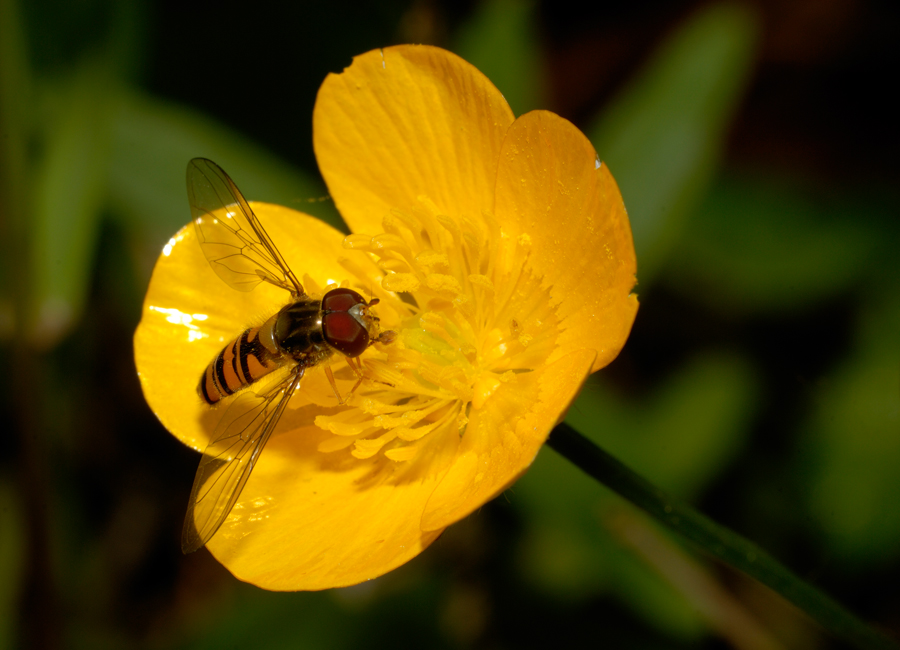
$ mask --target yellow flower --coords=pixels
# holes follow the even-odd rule
[[[366,379],[346,405],[340,407],[321,369],[308,370],[227,520],[207,548],[240,579],[276,590],[320,589],[357,583],[383,574],[416,556],[450,526],[498,494],[525,471],[589,374],[608,364],[623,347],[636,313],[635,259],[630,228],[619,190],[587,139],[569,121],[541,110],[515,118],[500,92],[474,67],[449,52],[428,46],[397,46],[360,55],[342,74],[329,75],[319,92],[314,113],[314,148],[330,193],[353,233],[349,237],[310,217],[282,207],[254,202],[252,208],[309,294],[320,295],[329,286],[349,286],[381,301],[372,311],[398,336],[392,344],[372,346],[362,357]],[[183,442],[202,452],[224,408],[208,408],[195,393],[199,378],[214,356],[246,327],[258,325],[289,301],[286,292],[264,282],[248,294],[234,291],[216,277],[200,250],[194,230],[187,226],[170,241],[156,265],[135,339],[136,362],[147,401],[165,426]],[[339,354],[333,368],[344,396],[356,379]]]

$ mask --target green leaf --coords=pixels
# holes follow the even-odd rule
[[[619,185],[630,217],[639,263],[639,278],[644,282],[653,277],[677,242],[687,215],[703,196],[721,158],[726,131],[748,82],[756,51],[758,27],[756,16],[742,5],[718,4],[705,9],[694,16],[658,49],[644,70],[621,94],[587,132],[602,160],[608,165]]]
[[[479,4],[474,14],[457,32],[453,50],[487,76],[502,93],[516,116],[541,106],[543,91],[542,68],[535,16],[536,4],[527,0],[488,0]]]
[[[705,634],[705,627],[690,603],[667,583],[648,565],[614,538],[603,521],[616,499],[613,494],[591,490],[584,476],[572,471],[571,463],[555,454],[542,452],[528,472],[507,494],[515,506],[525,511],[523,518],[527,525],[516,552],[519,569],[535,589],[563,603],[579,603],[602,594],[612,594],[652,627],[676,638],[697,641]]]
[[[247,198],[281,204],[318,217],[340,228],[344,227],[322,184],[313,180],[241,135],[192,110],[132,92],[123,92],[114,121],[113,153],[109,170],[111,203],[118,214],[125,218],[155,256],[169,238],[191,219],[185,186],[185,171],[188,161],[195,157],[206,157],[215,161],[230,175]]]
[[[877,221],[879,208],[860,196],[820,197],[795,182],[758,175],[740,178],[727,176],[717,182],[691,221],[691,227],[684,235],[667,268],[666,283],[680,291],[721,311],[736,313],[799,309],[842,291],[861,278],[879,259],[872,254],[880,247],[882,238]]]
[[[756,392],[756,381],[749,368],[738,358],[710,354],[684,367],[657,393],[633,404],[620,399],[602,384],[589,384],[570,409],[567,420],[679,494],[695,495],[713,479],[742,448]],[[542,453],[531,469],[514,487],[509,499],[527,511],[528,530],[520,551],[523,569],[539,587],[561,599],[581,599],[600,592],[611,591],[653,626],[684,639],[696,639],[705,629],[687,600],[612,536],[602,520],[606,512],[619,501],[613,494],[586,489],[585,480],[562,459]]]
[[[47,93],[53,105],[45,128],[44,154],[37,162],[34,187],[34,213],[31,243],[32,287],[30,308],[33,343],[45,349],[55,344],[79,317],[87,297],[98,233],[99,216],[104,201],[109,152],[109,78],[101,62],[89,60],[80,65],[72,76]]]
[[[743,447],[757,393],[756,380],[748,366],[737,357],[712,354],[694,358],[653,395],[647,396],[638,403],[626,403],[599,384],[589,383],[570,408],[566,421],[587,436],[666,487],[687,498],[697,495]]]
[[[0,340],[12,339],[15,329],[24,327],[22,322],[16,323],[16,314],[24,311],[24,304],[27,298],[27,286],[20,285],[18,293],[14,289],[14,281],[22,283],[21,271],[26,265],[26,253],[24,244],[26,237],[29,191],[27,167],[27,149],[32,126],[29,113],[31,94],[31,78],[23,27],[16,0],[0,0],[0,207],[0,224],[3,236],[0,240]]]
[[[897,644],[865,623],[821,591],[802,580],[760,547],[729,529],[716,523],[684,502],[671,496],[629,468],[568,425],[564,423],[557,426],[550,435],[547,444],[590,476],[649,514],[656,520],[712,556],[768,586],[794,604],[830,632],[860,648],[897,649]]]
[[[864,308],[853,356],[817,388],[816,411],[806,430],[800,450],[800,464],[807,472],[808,502],[832,553],[855,566],[873,566],[895,560],[900,554],[900,511],[897,507],[897,496],[900,492],[900,336],[900,287],[895,284]]]

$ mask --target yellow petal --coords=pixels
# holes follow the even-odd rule
[[[340,213],[354,232],[380,233],[382,220],[393,209],[414,209],[423,197],[433,203],[438,213],[458,218],[464,215],[479,216],[491,203],[497,162],[504,134],[515,118],[502,95],[481,72],[454,54],[435,47],[406,45],[375,50],[354,58],[352,65],[339,74],[329,74],[318,93],[313,120],[315,152],[323,175]]]
[[[288,302],[289,293],[264,282],[248,293],[233,290],[216,276],[200,249],[193,226],[189,224],[170,240],[156,264],[146,296],[141,320],[134,338],[136,367],[148,404],[166,428],[186,444],[200,451],[206,448],[212,428],[226,407],[212,409],[203,403],[197,394],[199,380],[206,367],[220,351],[246,328],[260,324]],[[373,264],[363,254],[345,251],[342,247],[343,234],[319,220],[281,206],[253,202],[254,210],[285,259],[299,278],[308,273],[322,285],[347,279],[347,272],[336,262],[340,256],[359,255],[358,262],[375,272]]]
[[[590,142],[574,125],[550,112],[535,111],[520,117],[509,130],[503,144],[497,179],[494,215],[513,236],[527,236],[531,243],[530,264],[549,286],[563,328],[552,361],[574,349],[591,347],[598,351],[592,372],[608,364],[620,351],[630,331],[638,306],[637,297],[630,292],[636,281],[636,262],[630,226],[619,190],[606,165],[601,163]]]
[[[320,407],[309,406],[287,412],[283,418],[285,431],[277,433],[269,443],[231,515],[207,546],[214,556],[240,579],[271,590],[315,590],[355,584],[381,575],[415,557],[440,535],[440,529],[424,532],[420,529],[421,512],[443,473],[441,462],[434,463],[424,472],[407,471],[407,467],[378,454],[368,460],[357,460],[348,449],[322,453],[318,447],[332,435],[312,424]]]
[[[502,383],[481,409],[473,409],[463,438],[453,464],[429,500],[422,521],[422,530],[440,530],[468,515],[498,494],[514,481],[529,467],[552,429],[561,419],[578,392],[591,368],[596,355],[592,349],[572,352],[535,372],[520,374],[514,382]]]

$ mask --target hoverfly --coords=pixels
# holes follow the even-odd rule
[[[369,310],[379,299],[365,300],[359,293],[347,288],[331,289],[318,300],[307,295],[234,182],[218,165],[204,158],[191,159],[187,168],[187,189],[198,241],[214,272],[234,290],[249,291],[265,281],[290,293],[288,303],[258,327],[250,327],[220,351],[201,375],[198,390],[202,400],[212,406],[238,392],[215,429],[198,467],[189,502],[182,535],[182,552],[190,553],[207,544],[231,512],[260,455],[307,369],[323,362],[336,353],[342,354],[359,378],[353,391],[362,380],[362,364],[357,358],[374,342],[390,343],[396,335],[390,331],[379,332],[378,319]],[[256,392],[252,387],[262,378],[281,368],[290,368],[284,379]],[[343,403],[329,366],[324,369],[339,402]]]

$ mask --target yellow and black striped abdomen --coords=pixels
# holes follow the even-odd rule
[[[255,327],[245,331],[234,341],[225,347],[207,367],[199,383],[198,391],[202,399],[210,405],[215,404],[222,399],[246,387],[282,365],[282,357],[272,352],[262,345],[259,337],[260,327]]]

